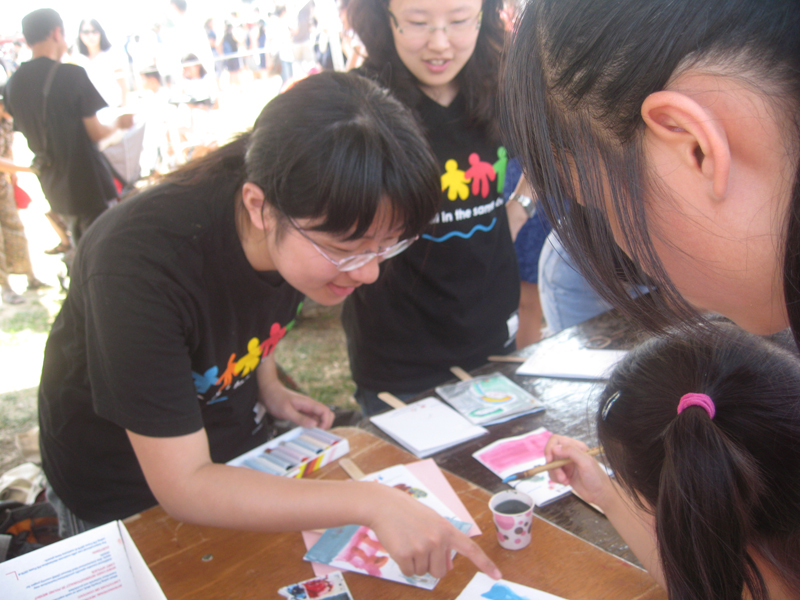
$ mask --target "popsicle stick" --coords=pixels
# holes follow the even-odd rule
[[[492,355],[488,357],[488,361],[493,362],[519,363],[525,363],[526,358],[521,356],[507,355]]]
[[[338,461],[340,466],[353,480],[359,480],[363,478],[366,474],[349,458],[342,458]]]
[[[461,368],[457,366],[450,367],[452,373],[462,381],[468,381],[473,379],[471,375]]]
[[[377,394],[379,399],[380,399],[391,407],[396,409],[405,407],[407,405],[392,394],[388,392],[381,392]]]

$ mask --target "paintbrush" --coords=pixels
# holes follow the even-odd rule
[[[507,483],[519,479],[524,479],[532,477],[540,473],[565,466],[571,462],[571,459],[559,459],[543,465],[518,473],[509,476],[503,479],[503,483]],[[602,447],[596,447],[585,452],[590,456],[595,456],[602,453]]]

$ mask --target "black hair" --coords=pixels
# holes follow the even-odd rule
[[[622,488],[642,507],[654,513],[659,555],[670,599],[693,600],[728,600],[741,597],[745,587],[754,600],[768,599],[764,578],[752,557],[753,551],[770,564],[789,589],[800,590],[800,366],[797,354],[730,324],[711,323],[712,335],[698,336],[685,330],[673,330],[667,335],[653,338],[632,351],[613,373],[601,397],[597,420],[598,435],[608,462]],[[682,395],[689,393],[707,394],[716,406],[713,420],[703,407],[691,406],[676,414]]]
[[[100,35],[100,51],[107,51],[111,46],[106,33],[102,27],[96,19],[85,19],[80,22],[77,44],[80,54],[85,56],[89,56],[88,48],[82,40],[80,34],[85,24],[90,24]]]
[[[179,12],[184,13],[187,11],[187,4],[186,0],[170,0],[170,4],[174,5],[179,11]]]
[[[197,65],[200,67],[199,72],[200,79],[206,76],[207,72],[202,63],[200,63],[199,59],[194,53],[190,53],[185,56],[181,59],[182,66],[192,66]]]
[[[473,54],[456,77],[459,88],[467,103],[468,117],[472,124],[485,126],[491,134],[498,135],[499,127],[497,99],[500,85],[499,80],[502,69],[505,32],[500,15],[502,0],[483,0],[481,25]],[[362,67],[369,75],[388,87],[401,101],[414,109],[419,102],[422,93],[414,76],[402,61],[395,47],[388,5],[390,0],[352,0],[347,7],[348,20],[366,48],[367,56]]]
[[[22,27],[23,35],[27,44],[31,46],[47,39],[55,28],[61,28],[63,31],[63,21],[60,16],[55,10],[47,8],[36,9],[22,18]]]
[[[213,177],[237,177],[241,183],[253,182],[263,190],[268,204],[276,209],[278,216],[300,219],[322,219],[313,229],[358,240],[371,226],[382,199],[388,198],[394,220],[404,226],[400,238],[409,238],[419,234],[435,216],[440,198],[438,166],[412,113],[385,90],[369,80],[352,73],[325,72],[305,78],[269,102],[258,117],[252,131],[170,175],[166,181],[203,189]]]
[[[605,299],[654,332],[679,321],[703,322],[697,311],[677,292],[653,246],[653,225],[647,221],[645,196],[658,185],[649,178],[642,147],[645,125],[640,113],[642,104],[649,94],[665,89],[671,79],[692,67],[708,67],[731,73],[767,93],[780,112],[788,114],[787,139],[800,137],[797,117],[800,98],[800,3],[793,0],[538,0],[527,5],[508,53],[504,123],[511,152],[519,156],[526,174],[563,243],[585,277]],[[800,189],[796,176],[785,233],[784,293],[795,338],[800,343]],[[616,267],[623,263],[627,280],[643,280],[642,269],[653,280],[652,293],[634,302]],[[626,263],[610,229],[608,213],[612,211],[633,263]]]

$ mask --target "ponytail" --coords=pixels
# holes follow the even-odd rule
[[[734,443],[717,427],[705,410],[696,405],[677,416],[666,430],[664,439],[665,457],[660,478],[656,515],[658,548],[670,598],[705,600],[741,598],[743,589],[747,587],[753,600],[766,600],[768,596],[764,582],[748,551],[754,527],[750,517],[765,485],[753,458]]]

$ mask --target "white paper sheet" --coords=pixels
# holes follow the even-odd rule
[[[552,352],[535,354],[526,360],[515,372],[519,375],[570,379],[579,379],[598,380],[607,379],[615,367],[626,355],[628,351],[624,350],[600,350],[582,349],[577,351],[563,352]]]
[[[48,600],[101,598],[105,600],[167,600],[140,554],[123,523],[115,521],[5,562],[0,577],[0,586],[4,600]]]

